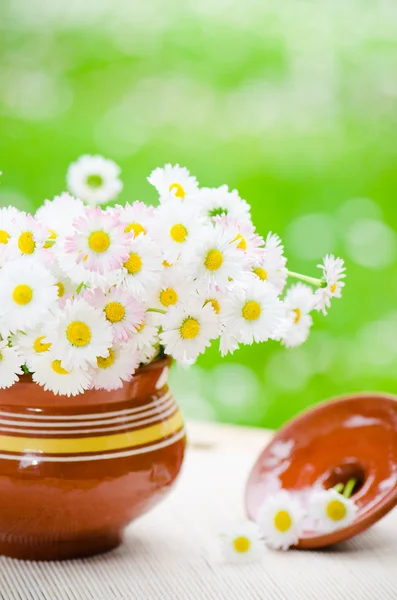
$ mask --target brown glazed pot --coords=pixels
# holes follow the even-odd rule
[[[391,510],[397,503],[397,397],[381,394],[368,393],[343,397],[332,401],[325,402],[303,413],[282,428],[259,457],[249,477],[246,489],[246,509],[249,517],[255,520],[261,504],[266,497],[281,489],[302,492],[311,488],[330,488],[340,482],[346,483],[352,476],[358,481],[353,497],[359,509],[356,519],[350,526],[330,533],[319,535],[312,532],[305,532],[297,545],[298,548],[320,548],[348,539],[368,528]]]
[[[109,550],[120,544],[123,530],[130,522],[150,509],[167,495],[181,468],[186,441],[181,415],[166,384],[170,361],[162,359],[138,370],[131,382],[112,392],[90,390],[76,397],[56,396],[37,385],[27,375],[11,388],[0,391],[0,554],[21,559],[50,560],[87,556]]]

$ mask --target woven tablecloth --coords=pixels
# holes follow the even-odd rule
[[[0,558],[0,596],[1,600],[95,600],[132,599],[207,600],[215,599],[240,600],[268,599],[275,600],[336,600],[380,600],[397,599],[397,509],[370,530],[350,541],[328,550],[318,551],[265,552],[262,562],[248,565],[228,565],[213,561],[212,548],[218,532],[226,522],[239,520],[244,516],[242,499],[245,481],[257,452],[250,444],[234,443],[223,449],[217,449],[205,444],[199,449],[190,449],[181,478],[172,494],[159,506],[128,529],[124,545],[113,552],[89,559],[55,563],[32,563]]]

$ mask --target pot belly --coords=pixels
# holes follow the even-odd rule
[[[168,390],[163,390],[138,406],[134,400],[125,401],[98,413],[98,407],[90,406],[90,412],[83,410],[60,414],[8,412],[2,406],[0,424],[0,493],[2,508],[0,512],[0,553],[17,558],[43,560],[59,559],[90,555],[108,550],[120,543],[122,532],[126,525],[152,507],[166,495],[180,471],[185,450],[185,436],[181,414]]]

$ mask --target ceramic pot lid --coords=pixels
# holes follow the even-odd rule
[[[397,397],[381,394],[367,393],[348,396],[322,403],[303,413],[283,427],[264,450],[251,471],[246,488],[246,509],[249,517],[254,520],[264,499],[281,489],[303,492],[308,488],[330,488],[340,482],[345,483],[351,478],[355,478],[357,483],[352,497],[358,506],[358,513],[355,521],[348,527],[326,534],[305,533],[296,546],[300,548],[317,548],[327,546],[350,538],[366,529],[388,513],[397,503]]]

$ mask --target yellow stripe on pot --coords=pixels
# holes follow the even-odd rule
[[[183,427],[183,421],[179,409],[172,417],[160,423],[137,430],[106,436],[71,438],[37,438],[10,436],[0,435],[0,452],[54,454],[81,454],[95,452],[102,452],[130,448],[158,441],[174,433]]]

